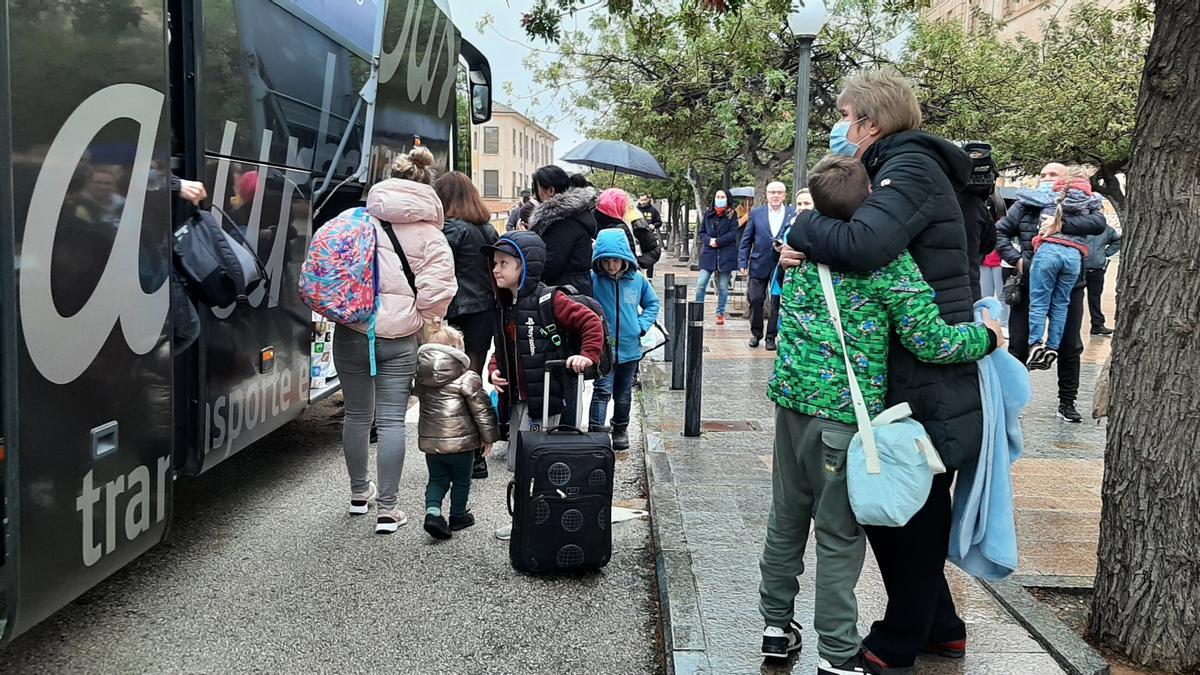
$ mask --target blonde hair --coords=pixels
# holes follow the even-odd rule
[[[416,146],[407,153],[399,155],[392,161],[390,169],[391,177],[409,180],[430,185],[433,183],[436,173],[431,167],[434,162],[434,156],[428,149],[422,146]]]
[[[847,80],[837,100],[838,106],[851,105],[857,118],[869,118],[880,130],[883,137],[897,132],[921,128],[922,116],[919,103],[910,80],[889,69],[874,69],[861,72]]]
[[[447,324],[442,319],[438,319],[426,324],[424,328],[424,333],[422,342],[426,344],[437,344],[454,348],[461,351],[465,348],[463,334],[453,327]]]
[[[1042,225],[1039,230],[1039,236],[1046,237],[1061,233],[1064,219],[1064,204],[1072,183],[1076,179],[1089,179],[1090,175],[1086,169],[1077,165],[1067,166],[1067,170],[1063,178],[1064,186],[1061,192],[1056,199],[1055,213],[1051,221]]]

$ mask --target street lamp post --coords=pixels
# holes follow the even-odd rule
[[[813,42],[822,29],[826,16],[824,0],[799,0],[793,7],[787,18],[789,29],[800,39],[800,52],[797,77],[796,116],[796,131],[793,184],[793,200],[800,189],[807,186],[807,166],[811,53]]]

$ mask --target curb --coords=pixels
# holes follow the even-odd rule
[[[1062,667],[1069,675],[1110,675],[1108,662],[1050,610],[1036,599],[1021,585],[1010,580],[992,581],[977,579],[997,600],[1013,618],[1033,636]]]
[[[649,511],[657,577],[664,662],[667,675],[696,675],[713,672],[706,651],[706,641],[699,605],[699,596],[682,522],[682,514],[672,479],[670,464],[663,445],[657,388],[663,381],[662,368],[651,364],[642,368],[643,381],[650,385],[642,387],[640,399]]]

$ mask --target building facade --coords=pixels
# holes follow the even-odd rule
[[[492,119],[484,125],[472,125],[472,180],[480,190],[489,209],[494,212],[507,212],[519,199],[520,190],[530,187],[531,177],[537,168],[554,162],[556,136],[511,107],[494,101]]]
[[[1066,20],[1072,8],[1087,0],[929,0],[929,6],[921,10],[921,18],[928,21],[957,21],[962,23],[966,29],[973,30],[978,24],[980,14],[1004,25],[998,34],[1002,40],[1013,40],[1020,34],[1040,43],[1045,24],[1055,18]],[[1098,5],[1112,9],[1128,4],[1130,0],[1095,0]]]

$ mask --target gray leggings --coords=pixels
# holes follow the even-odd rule
[[[369,433],[373,422],[378,429],[377,478],[379,490],[377,504],[380,511],[395,508],[405,455],[405,416],[417,360],[417,336],[394,339],[376,338],[376,378],[370,376],[369,341],[365,335],[349,328],[338,325],[335,330],[333,357],[342,388],[345,405],[343,444],[352,493],[366,493],[369,488]]]

